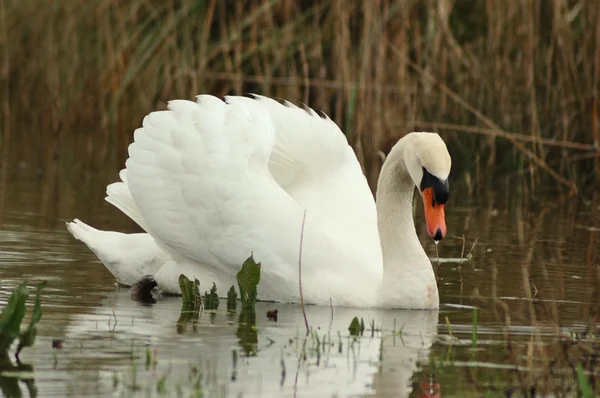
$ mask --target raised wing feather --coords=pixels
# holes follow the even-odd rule
[[[269,169],[277,182],[303,207],[307,209],[312,216],[318,218],[322,227],[331,236],[351,246],[360,247],[370,252],[371,261],[377,262],[378,252],[380,244],[377,228],[377,219],[374,199],[356,156],[339,127],[330,118],[320,116],[310,108],[299,108],[288,102],[282,104],[268,97],[255,96],[262,106],[268,111],[276,131],[276,141],[269,159]]]
[[[374,201],[355,157],[345,138],[333,122],[301,109],[263,98],[228,97],[226,103],[212,96],[200,96],[197,103],[181,100],[169,102],[169,111],[153,112],[144,119],[143,127],[135,131],[135,141],[129,148],[130,157],[126,164],[126,184],[143,220],[144,227],[164,249],[177,259],[194,262],[221,272],[235,274],[243,260],[252,252],[258,260],[263,262],[264,282],[269,284],[274,295],[290,292],[277,292],[277,285],[289,287],[289,281],[297,278],[297,264],[302,215],[307,209],[307,219],[304,233],[303,272],[315,277],[332,279],[331,289],[343,289],[360,279],[371,291],[380,282],[382,271]],[[325,302],[335,293],[323,289],[309,293],[315,300]],[[353,268],[346,278],[339,277],[349,267]],[[312,290],[307,282],[306,293]]]

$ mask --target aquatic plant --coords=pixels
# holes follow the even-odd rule
[[[202,301],[199,289],[200,282],[195,277],[193,282],[182,274],[179,278],[179,283],[182,294],[182,306],[180,316],[177,322],[177,332],[180,334],[184,333],[190,320],[194,331],[197,327]]]
[[[209,310],[214,310],[218,309],[219,303],[219,297],[217,293],[217,290],[216,285],[213,281],[213,286],[210,291],[211,292],[205,292],[204,299],[204,309]]]
[[[354,336],[358,336],[363,334],[365,329],[364,322],[363,318],[359,319],[361,320],[359,321],[358,317],[354,317],[348,329],[351,335]]]
[[[179,284],[182,294],[182,301],[184,306],[193,309],[200,308],[201,304],[201,296],[199,290],[200,283],[198,279],[194,278],[193,282],[184,275],[182,273],[179,277]]]
[[[256,312],[254,308],[250,309],[242,308],[238,318],[238,326],[236,331],[236,335],[238,338],[239,344],[246,356],[255,356],[258,351],[258,329],[256,326]]]
[[[15,355],[17,362],[19,362],[19,354],[23,348],[33,346],[37,332],[37,324],[40,320],[42,316],[42,310],[40,300],[40,293],[47,282],[42,282],[37,285],[33,311],[29,325],[25,331],[21,332],[21,324],[24,318],[26,311],[26,303],[29,293],[26,282],[22,282],[11,295],[0,316],[0,370],[7,367],[10,368],[12,365],[8,356],[8,351],[14,341],[18,338],[19,341]]]
[[[590,398],[594,397],[593,391],[590,385],[589,377],[585,373],[581,364],[577,364],[576,369],[577,377],[580,390],[582,398]]]
[[[234,312],[236,311],[237,303],[237,293],[234,286],[232,285],[229,290],[227,294],[227,311]]]
[[[241,269],[236,276],[240,293],[242,309],[254,311],[257,298],[257,286],[260,281],[260,273],[261,263],[256,263],[252,253],[244,262]]]

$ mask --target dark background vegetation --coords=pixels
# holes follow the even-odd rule
[[[329,114],[346,133],[366,171],[371,185],[375,185],[382,157],[399,137],[413,130],[439,131],[446,140],[453,156],[453,179],[464,181],[471,193],[500,176],[517,180],[530,194],[546,188],[585,195],[592,193],[600,175],[598,104],[600,69],[600,2],[588,0],[438,0],[327,0],[317,1],[255,0],[251,1],[213,0],[0,0],[0,92],[3,172],[25,159],[64,177],[81,170],[112,170],[105,182],[114,181],[126,157],[133,130],[139,126],[144,115],[174,98],[191,98],[200,93],[221,95],[252,92],[306,103]]]

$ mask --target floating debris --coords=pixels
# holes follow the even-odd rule
[[[273,321],[277,321],[278,317],[278,310],[276,309],[274,310],[268,310],[266,314],[266,315],[268,319]]]
[[[473,255],[470,253],[463,257],[449,257],[445,258],[431,257],[429,258],[431,262],[440,263],[458,263],[458,264],[462,263],[467,262],[473,259]]]
[[[152,290],[157,287],[157,283],[152,275],[146,275],[132,285],[129,291],[131,299],[135,301],[139,301],[145,303],[155,303],[156,301],[152,294]]]

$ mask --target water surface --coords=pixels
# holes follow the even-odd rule
[[[65,231],[64,222],[77,217],[99,228],[135,231],[135,226],[103,200],[105,184],[117,175],[56,173],[24,164],[11,170],[3,186],[0,213],[0,304],[4,304],[19,282],[48,280],[42,299],[44,313],[35,346],[23,352],[21,360],[33,368],[21,382],[10,375],[0,376],[4,394],[33,391],[39,396],[190,396],[202,391],[205,396],[312,396],[451,397],[517,394],[525,384],[541,391],[553,391],[546,380],[572,379],[573,356],[549,365],[561,342],[584,331],[597,310],[597,259],[600,208],[597,203],[586,203],[576,197],[560,201],[544,195],[526,199],[508,189],[468,198],[455,194],[447,207],[449,237],[437,246],[441,260],[433,262],[439,277],[441,304],[440,311],[392,311],[333,308],[309,306],[305,309],[311,330],[307,338],[299,305],[266,303],[258,304],[255,320],[221,310],[185,320],[180,298],[165,298],[150,306],[131,301],[126,289],[116,287],[113,278],[88,249]],[[365,319],[366,329],[362,338],[349,337],[348,326],[354,316]],[[419,208],[417,218],[418,230],[430,256],[436,258],[436,247],[427,237]],[[477,342],[473,341],[473,307],[477,308]],[[278,309],[278,321],[266,319],[267,310]],[[62,349],[52,349],[53,339],[64,340]],[[575,396],[577,384],[563,390]],[[553,366],[553,376],[547,376],[549,366]]]

